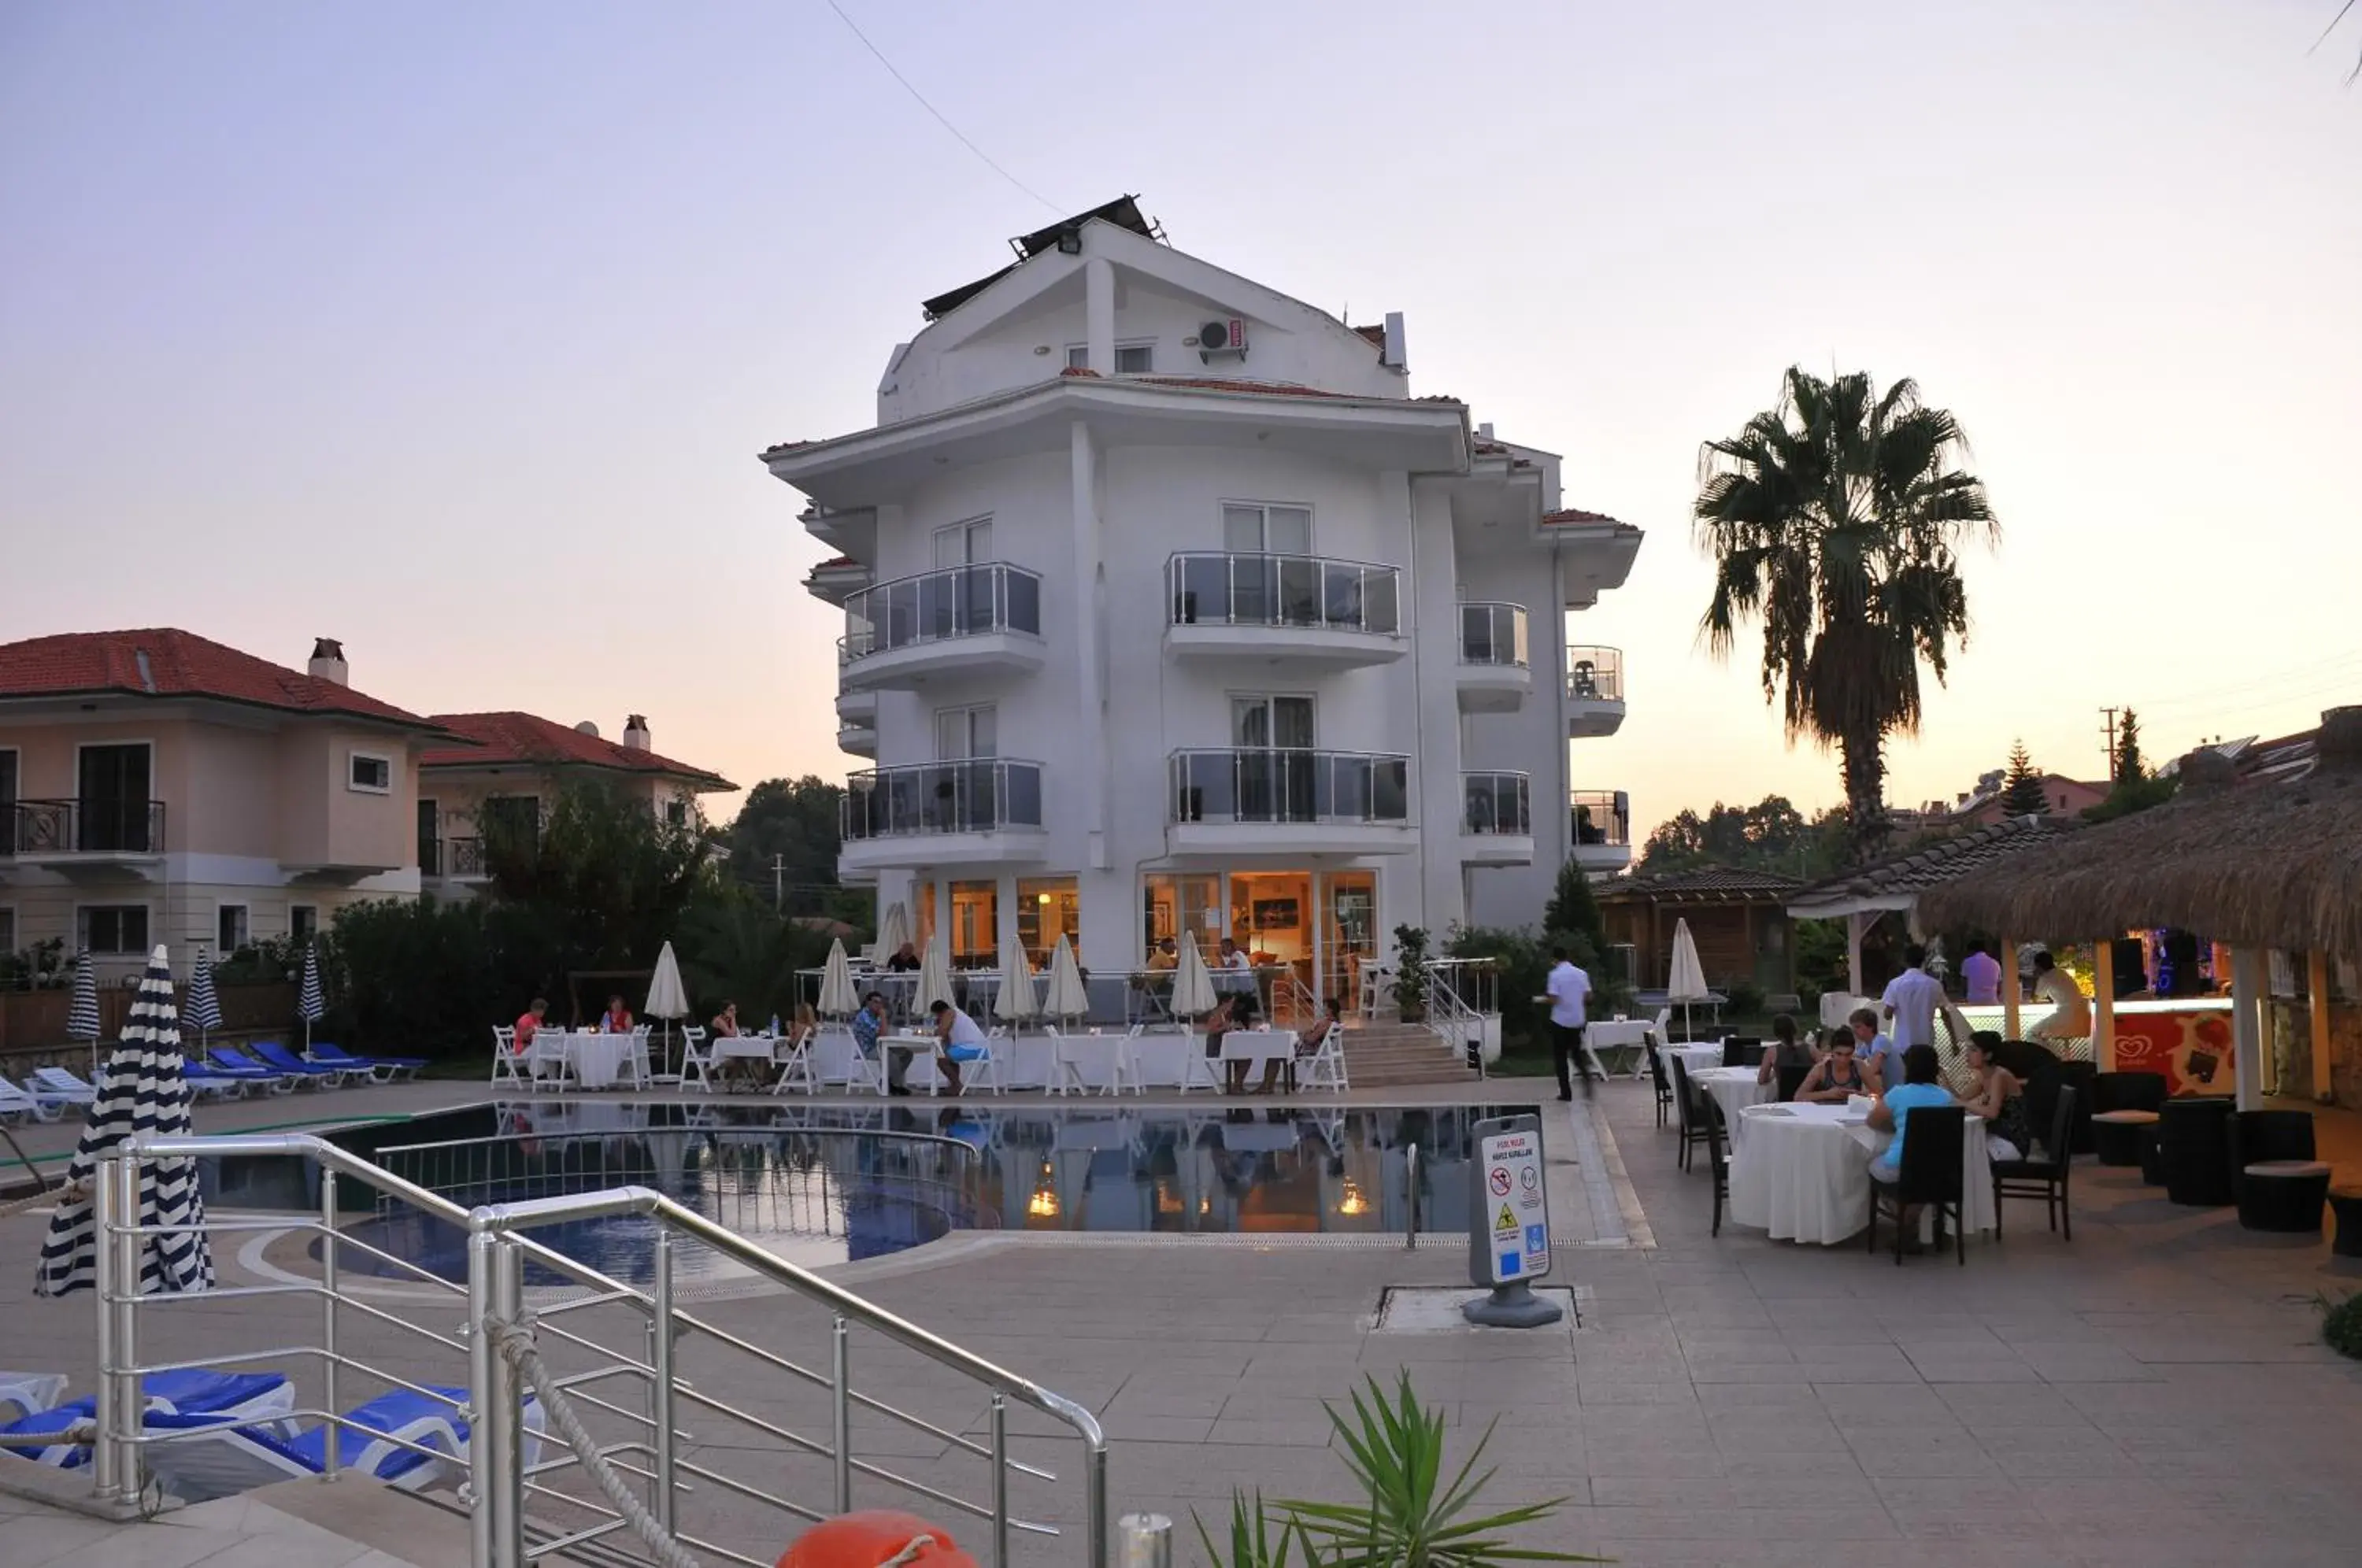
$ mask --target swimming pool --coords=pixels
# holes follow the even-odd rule
[[[650,1187],[807,1267],[884,1255],[959,1231],[1230,1233],[1274,1237],[1396,1232],[1405,1229],[1408,1149],[1418,1146],[1420,1211],[1451,1229],[1464,1211],[1471,1125],[1492,1116],[1532,1113],[1532,1105],[1325,1109],[1154,1108],[1093,1105],[747,1107],[588,1100],[494,1102],[331,1134],[336,1142],[466,1206],[635,1184]],[[551,1227],[535,1234],[569,1257],[635,1284],[647,1278],[651,1222],[623,1216]],[[464,1275],[464,1238],[455,1228],[391,1207],[348,1232],[449,1279]],[[701,1246],[676,1255],[678,1278],[726,1278],[735,1267]],[[339,1254],[347,1269],[370,1266],[358,1251]]]

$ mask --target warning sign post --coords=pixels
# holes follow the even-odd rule
[[[1473,1125],[1475,1180],[1471,1182],[1470,1269],[1472,1283],[1491,1287],[1490,1297],[1466,1304],[1462,1313],[1471,1322],[1485,1326],[1534,1327],[1556,1322],[1563,1316],[1561,1308],[1534,1295],[1530,1284],[1551,1271],[1550,1242],[1540,1122],[1538,1117],[1528,1115],[1484,1121]]]

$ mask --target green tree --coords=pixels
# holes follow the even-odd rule
[[[1562,866],[1543,915],[1543,933],[1546,942],[1576,935],[1584,939],[1594,955],[1604,953],[1606,947],[1605,920],[1582,867],[1571,856]]]
[[[1957,558],[1964,543],[1996,539],[1999,530],[1981,481],[1955,466],[1967,448],[1959,425],[1948,411],[1924,406],[1915,381],[1899,380],[1880,394],[1868,374],[1851,373],[1827,382],[1796,367],[1786,372],[1780,404],[1749,419],[1736,436],[1705,442],[1701,452],[1701,489],[1694,505],[1699,545],[1716,559],[1716,583],[1700,631],[1712,652],[1727,657],[1741,624],[1760,618],[1764,635],[1760,676],[1767,701],[1778,697],[1788,734],[1838,750],[1849,814],[1849,856],[1858,861],[1879,853],[1891,833],[1883,795],[1886,737],[1915,732],[1922,714],[1921,660],[1942,683],[1954,641],[1965,638],[1970,619]]]
[[[2000,801],[2003,814],[2010,817],[2046,814],[2049,809],[2049,801],[2042,778],[2035,769],[2021,740],[2013,744]]]
[[[722,837],[729,848],[732,877],[768,900],[778,882],[800,891],[837,886],[837,860],[841,845],[841,786],[808,774],[794,779],[781,778],[764,780],[749,790],[738,814]]]
[[[2116,785],[2138,784],[2147,777],[2141,752],[2137,716],[2135,711],[2128,707],[2124,712],[2118,733],[2113,779]]]
[[[1705,816],[1688,809],[1660,823],[1645,843],[1636,868],[1642,874],[1654,875],[1695,869],[1709,864],[1779,873],[1810,880],[1835,870],[1842,847],[1842,812],[1831,812],[1811,822],[1785,797],[1773,793],[1753,806],[1738,807],[1716,802]],[[1831,822],[1840,826],[1835,834],[1828,830]]]
[[[657,815],[646,800],[596,782],[577,782],[566,787],[539,823],[486,819],[485,847],[492,900],[521,911],[568,969],[626,968],[652,964],[662,943],[676,935],[680,916],[692,900],[715,889],[702,822],[672,823]]]

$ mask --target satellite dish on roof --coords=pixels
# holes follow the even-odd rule
[[[599,730],[594,722],[584,720],[572,726],[576,732],[594,739],[601,738]]]

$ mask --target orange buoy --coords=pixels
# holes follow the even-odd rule
[[[778,1561],[777,1568],[978,1568],[974,1560],[956,1547],[947,1530],[909,1514],[891,1510],[864,1510],[842,1515],[817,1524],[794,1540]]]

